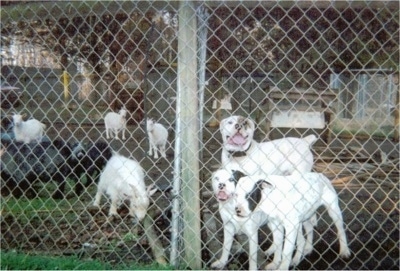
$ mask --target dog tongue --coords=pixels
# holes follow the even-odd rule
[[[227,200],[229,197],[229,195],[223,191],[219,191],[217,195],[217,199],[223,201]]]
[[[246,142],[246,140],[241,134],[237,133],[239,134],[235,134],[232,138],[231,136],[231,141],[236,145],[244,145]]]

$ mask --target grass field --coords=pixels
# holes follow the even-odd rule
[[[172,267],[168,267],[155,264],[145,265],[141,264],[126,266],[118,265],[116,266],[109,263],[101,262],[97,260],[83,260],[76,257],[62,257],[30,255],[16,252],[17,251],[0,251],[1,259],[0,269],[3,270],[172,270]]]

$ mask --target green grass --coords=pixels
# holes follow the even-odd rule
[[[68,221],[72,224],[80,215],[80,211],[85,210],[88,205],[88,201],[87,197],[75,197],[59,199],[53,199],[49,191],[53,191],[57,188],[53,181],[45,184],[38,189],[38,196],[29,200],[25,197],[16,198],[11,195],[0,198],[0,214],[4,217],[12,217],[18,220],[18,223],[24,224],[36,222],[50,218],[55,221]],[[75,183],[69,181],[66,185],[66,191],[71,190],[73,193],[73,184]]]
[[[13,197],[4,197],[1,201],[1,212],[3,216],[10,214],[14,216],[19,218],[21,223],[27,223],[32,219],[38,216],[44,215],[45,216],[50,216],[57,215],[57,213],[66,217],[71,216],[75,217],[77,215],[72,212],[69,212],[69,210],[78,208],[82,206],[79,202],[73,203],[70,202],[66,199],[59,200],[55,200],[50,197],[45,198],[39,197],[32,199],[27,199],[22,197],[18,199]]]
[[[172,266],[164,266],[157,264],[151,264],[147,265],[141,264],[137,264],[129,266],[116,266],[96,260],[81,260],[74,256],[68,257],[42,256],[24,254],[13,251],[5,252],[0,250],[1,256],[0,270],[5,270],[173,270]]]
[[[36,251],[24,251],[20,245],[21,249],[15,247],[11,250],[0,250],[0,270],[118,270],[173,270],[172,266],[165,266],[155,263],[140,263],[129,260],[125,262],[111,262],[88,258],[80,258],[79,255],[71,256],[61,256],[53,251],[42,252]],[[39,190],[39,196],[32,199],[20,198],[16,198],[12,196],[1,197],[1,216],[5,219],[16,219],[13,223],[20,224],[29,224],[33,226],[46,220],[50,219],[54,223],[68,223],[73,224],[79,216],[76,212],[77,209],[81,209],[86,207],[87,203],[76,197],[68,199],[55,200],[49,196],[48,190],[53,191],[54,189],[48,187],[53,184],[50,183],[43,186],[43,190]],[[123,235],[123,240],[127,242],[134,242],[139,238],[134,233],[128,232]],[[115,246],[110,248],[115,251]]]
[[[22,197],[18,199],[18,198],[9,197],[9,198],[4,199],[4,202],[2,202],[2,207],[4,212],[10,212],[14,214],[24,213],[37,212],[45,212],[49,210],[58,209],[70,208],[70,203],[66,200],[55,200],[51,198],[41,198],[27,199]]]
[[[51,195],[53,190],[54,192],[57,188],[57,184],[53,182],[48,183],[44,184],[38,189],[38,196],[32,199],[28,199],[24,197],[16,198],[10,195],[11,196],[1,197],[1,209],[3,215],[10,213],[14,215],[18,215],[23,214],[28,218],[36,215],[41,213],[60,212],[64,212],[73,209],[75,210],[84,208],[87,204],[80,199],[76,197],[68,199],[53,199]],[[71,181],[66,182],[65,192],[72,193],[68,191],[73,191],[75,183]]]

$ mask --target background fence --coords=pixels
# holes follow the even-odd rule
[[[8,115],[15,110],[46,123],[46,138],[89,144],[103,140],[114,150],[139,161],[146,173],[146,184],[155,184],[160,188],[142,225],[133,224],[125,209],[120,209],[121,219],[107,220],[108,204],[100,212],[91,208],[97,185],[89,185],[80,196],[75,193],[73,180],[68,180],[63,199],[50,198],[55,188],[53,182],[34,182],[37,197],[18,196],[2,191],[1,206],[1,249],[52,255],[73,255],[129,265],[133,262],[168,261],[180,268],[207,268],[221,254],[223,229],[218,212],[218,205],[212,193],[210,175],[220,166],[221,136],[218,129],[219,121],[228,115],[236,114],[250,117],[257,122],[256,139],[261,140],[316,134],[320,140],[313,146],[315,161],[314,170],[325,173],[333,182],[339,195],[352,257],[346,261],[338,257],[335,233],[323,212],[315,230],[314,251],[301,262],[298,269],[399,269],[399,143],[399,6],[397,1],[336,2],[256,1],[237,3],[230,2],[102,1],[71,2],[1,1],[1,80],[22,90],[21,104],[13,107],[4,102],[8,97],[2,87],[2,153],[6,152],[10,141],[10,121]],[[168,128],[167,158],[155,159],[147,155],[149,144],[143,119],[148,117],[154,118]],[[107,112],[119,110],[123,105],[128,109],[128,138],[124,141],[105,138],[104,116]],[[247,258],[241,249],[234,247],[228,269],[248,269]],[[268,228],[262,227],[260,248],[267,248],[271,240]],[[8,165],[2,160],[2,189],[8,180],[3,175]],[[259,256],[260,268],[269,259]]]

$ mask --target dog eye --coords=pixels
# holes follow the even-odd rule
[[[228,121],[228,124],[233,124],[233,121]]]

